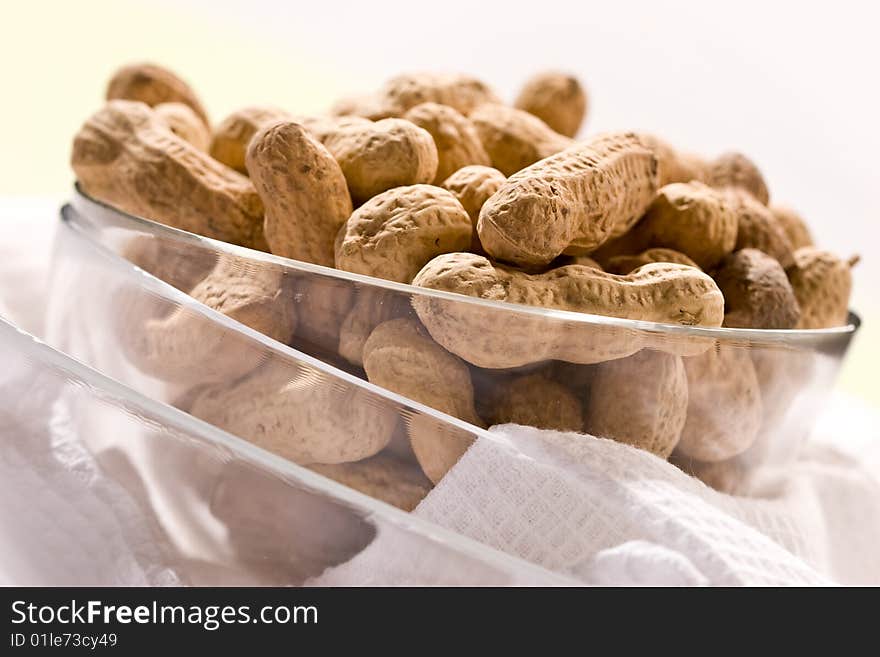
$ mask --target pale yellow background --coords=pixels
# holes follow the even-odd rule
[[[761,164],[775,197],[793,204],[809,218],[819,242],[842,253],[861,252],[854,303],[866,323],[846,366],[840,386],[880,406],[880,390],[873,377],[880,360],[880,303],[874,288],[880,280],[880,179],[876,153],[880,152],[880,43],[875,34],[880,17],[874,3],[837,1],[833,3],[742,1],[737,3],[629,1],[601,2],[363,2],[356,3],[195,0],[143,0],[0,1],[0,78],[2,82],[0,196],[64,196],[73,180],[67,166],[69,142],[79,123],[100,104],[106,77],[122,61],[150,59],[173,67],[197,87],[214,119],[245,103],[273,103],[301,113],[319,111],[344,92],[369,89],[399,70],[423,68],[469,70],[485,78],[510,98],[525,75],[550,66],[579,73],[593,94],[588,131],[625,127],[653,129],[680,145],[712,154],[728,148],[740,148]]]

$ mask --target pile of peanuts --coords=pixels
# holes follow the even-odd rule
[[[373,94],[341,100],[324,116],[299,116],[274,107],[248,106],[213,125],[192,88],[170,70],[147,63],[119,68],[107,86],[107,103],[86,121],[74,139],[72,165],[83,191],[122,210],[191,232],[297,260],[402,283],[492,300],[661,323],[758,329],[819,329],[846,324],[853,263],[815,246],[805,222],[793,209],[772,203],[762,172],[744,154],[732,152],[710,159],[680,151],[651,133],[615,132],[576,138],[588,109],[588,96],[577,78],[553,71],[528,79],[512,106],[504,103],[485,83],[468,75],[424,73],[395,76]],[[299,289],[299,308],[282,276],[249,272],[219,262],[206,269],[189,262],[187,291],[200,301],[280,341],[332,332],[338,354],[377,384],[479,426],[510,422],[610,436],[677,462],[713,466],[737,457],[755,442],[765,414],[760,400],[768,369],[741,351],[713,345],[677,350],[613,333],[588,345],[573,335],[546,335],[546,324],[499,333],[484,308],[422,295],[403,305],[377,291],[321,301]],[[380,422],[338,443],[328,443],[327,426],[289,446],[284,418],[291,415],[276,399],[284,383],[271,367],[239,372],[235,358],[216,367],[214,386],[196,397],[190,412],[248,438],[271,412],[277,432],[256,442],[343,481],[377,480],[349,466],[378,460],[394,429]],[[411,448],[426,477],[435,484],[468,447],[469,440],[438,440],[429,421],[408,427]],[[166,318],[155,324],[150,353],[205,356],[193,335],[182,349]],[[391,502],[410,509],[431,484],[404,476],[406,493],[386,493]],[[186,376],[187,363],[160,364],[168,378]],[[392,487],[385,462],[374,466],[385,487]],[[164,266],[141,253],[147,271]],[[249,411],[235,409],[245,396]]]

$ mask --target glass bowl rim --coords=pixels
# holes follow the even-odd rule
[[[437,298],[516,314],[601,327],[610,327],[677,337],[710,338],[726,342],[800,345],[809,346],[835,341],[843,336],[853,336],[861,326],[861,318],[851,310],[844,326],[819,329],[757,329],[697,326],[653,322],[555,309],[486,299],[415,286],[296,260],[206,237],[127,212],[91,196],[76,181],[71,205],[78,215],[89,216],[85,207],[92,206],[113,214],[117,220],[137,226],[140,231],[176,242],[195,245],[201,248],[308,273],[344,280],[357,285],[376,287],[418,296]]]

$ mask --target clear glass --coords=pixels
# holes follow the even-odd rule
[[[66,356],[0,319],[0,350],[4,364],[0,377],[0,428],[6,440],[0,462],[0,574],[4,585],[312,585],[411,584],[560,585],[570,581],[399,511],[269,453],[175,409],[140,394]],[[376,551],[381,552],[381,571],[376,571]]]
[[[252,371],[270,352],[288,357],[295,353],[313,366],[332,365],[322,373],[408,408],[400,414],[411,443],[435,444],[442,457],[466,447],[482,426],[508,422],[588,432],[649,448],[665,457],[675,436],[683,435],[669,459],[720,490],[743,495],[763,493],[798,452],[826,398],[860,321],[854,314],[846,326],[821,330],[776,330],[716,329],[651,323],[488,301],[390,282],[292,260],[215,241],[123,213],[77,192],[63,216],[70,231],[132,262],[181,291],[189,291],[219,263],[244,275],[274,276],[283,292],[279,301],[298,323],[286,346],[220,314],[175,296],[198,321],[200,339],[191,345],[182,334],[172,338],[167,322],[160,338],[174,348],[170,361],[159,348],[144,348],[148,326],[171,309],[128,288],[122,297],[139,297],[112,305],[102,316],[90,311],[82,341],[89,342],[89,332],[116,325],[121,354],[107,348],[94,358],[121,361],[99,364],[109,372],[128,369],[128,380],[153,376],[151,395],[187,400],[194,390]],[[422,363],[423,382],[395,380],[407,358],[374,349],[365,369],[363,345],[378,325],[391,319],[410,325],[442,349],[433,369]],[[431,404],[443,412],[414,423],[411,413],[427,413],[425,406],[398,395],[384,393],[366,383],[368,379]],[[413,454],[398,432],[385,448],[412,460]],[[61,289],[83,274],[62,269],[54,278]],[[415,459],[435,482],[448,464],[432,472],[428,459]],[[88,298],[67,305],[72,315],[80,314]],[[120,283],[99,277],[101,287],[117,288]],[[152,277],[142,273],[138,284],[150,288]],[[254,441],[257,436],[243,429],[236,433]],[[71,316],[54,320],[65,324],[77,320]],[[390,342],[405,340],[392,331]]]

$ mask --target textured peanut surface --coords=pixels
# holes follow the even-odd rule
[[[790,267],[794,262],[793,248],[785,232],[771,211],[765,206],[755,200],[753,196],[740,190],[728,190],[727,196],[737,215],[737,229],[736,250],[751,248],[757,249],[776,259],[785,268]]]
[[[434,342],[417,321],[402,318],[385,322],[377,327],[366,342],[363,352],[364,367],[369,381],[440,411],[479,426],[484,426],[474,407],[474,393],[469,370],[463,362]],[[413,418],[408,428],[412,447],[425,474],[436,484],[471,444],[470,438],[456,433],[441,433],[442,426],[429,417]]]
[[[126,341],[129,359],[142,371],[167,381],[201,383],[224,381],[241,375],[255,368],[261,360],[261,348],[246,338],[222,326],[212,319],[185,308],[179,308],[172,312],[155,318],[139,318],[136,313],[125,313],[124,321],[128,324]],[[220,313],[280,342],[288,342],[297,324],[290,284],[281,269],[252,263],[240,258],[225,257],[199,282],[188,292],[195,300]]]
[[[353,201],[357,204],[394,187],[432,182],[436,175],[438,163],[437,149],[433,139],[427,131],[404,119],[390,118],[375,122],[340,124],[335,131],[326,133],[322,141],[339,164],[345,176]]]
[[[421,72],[399,75],[389,80],[379,91],[380,102],[388,116],[402,116],[412,107],[427,102],[433,102],[451,107],[467,116],[476,108],[485,103],[497,102],[498,98],[485,83],[469,75],[450,73]]]
[[[688,404],[688,384],[682,357],[645,349],[629,357],[610,361],[597,365],[591,387],[591,392],[586,412],[586,431],[592,435],[609,438],[638,447],[666,459],[679,441],[685,422]]]
[[[339,229],[351,213],[352,205],[343,173],[333,156],[301,124],[282,120],[260,130],[251,140],[246,157],[246,165],[255,186],[265,204],[265,237],[273,254],[331,267],[334,263],[334,240]]]
[[[803,218],[793,209],[787,206],[772,204],[768,207],[779,225],[785,233],[789,240],[793,249],[798,249],[813,245],[813,239],[809,229]]]
[[[556,71],[549,71],[535,75],[528,79],[514,102],[515,107],[528,112],[539,118],[557,133],[570,137],[575,137],[587,112],[588,99],[585,90],[576,77]]]
[[[122,67],[115,72],[108,84],[105,96],[107,100],[129,100],[142,102],[152,107],[166,102],[178,102],[189,106],[199,117],[207,128],[210,124],[207,115],[200,101],[190,86],[170,70],[152,63],[136,63]]]
[[[267,106],[249,106],[237,110],[228,116],[214,128],[209,150],[212,157],[243,174],[247,174],[245,160],[247,148],[254,135],[262,128],[274,122],[291,118],[287,112],[281,109]]]
[[[347,221],[337,239],[335,258],[336,267],[343,270],[373,276],[408,284],[424,265],[436,255],[466,250],[471,244],[472,225],[469,217],[459,202],[450,191],[430,185],[414,185],[394,188],[373,198],[355,211]]]
[[[181,229],[240,245],[264,249],[262,202],[248,179],[210,157],[173,133],[154,111],[141,102],[116,100],[109,102],[85,122],[74,139],[71,163],[79,182],[88,194],[128,212]]]
[[[507,178],[498,170],[488,166],[470,165],[457,170],[442,183],[442,187],[452,192],[462,205],[470,217],[473,226],[472,233],[471,251],[479,253],[483,251],[477,232],[477,224],[481,208],[485,203],[503,184]]]
[[[478,133],[472,122],[453,108],[435,103],[423,103],[412,108],[405,114],[404,118],[425,130],[431,135],[436,146],[438,157],[437,171],[433,183],[439,185],[454,172],[468,165],[489,165],[491,161],[482,144]]]
[[[706,182],[710,185],[717,188],[732,188],[744,190],[750,194],[758,201],[764,205],[769,204],[769,192],[763,176],[757,166],[742,153],[730,152],[720,156],[710,163],[706,172]]]
[[[645,250],[637,255],[625,256],[616,256],[609,259],[605,268],[609,273],[624,275],[628,274],[639,267],[647,264],[660,262],[673,263],[695,267],[699,267],[693,260],[684,254],[672,249],[658,247]]]
[[[757,375],[747,349],[725,345],[719,345],[701,355],[683,358],[688,382],[688,406],[686,422],[676,449],[683,457],[709,462],[723,461],[743,452],[752,445],[758,435],[763,411]]]
[[[162,119],[172,132],[201,151],[208,151],[210,140],[210,132],[200,117],[188,105],[177,102],[167,102],[155,105],[154,110]]]
[[[794,256],[795,264],[787,272],[801,310],[800,319],[796,327],[802,329],[827,328],[845,325],[848,315],[848,307],[852,284],[851,265],[831,252],[813,247],[804,247],[796,251]]]
[[[603,272],[605,268],[589,255],[575,255],[573,256],[562,256],[553,263],[559,266],[574,265],[580,265],[593,268]],[[610,272],[613,273],[629,273],[628,271],[626,272]]]
[[[294,300],[298,321],[294,345],[311,354],[316,351],[331,355],[336,352],[339,341],[341,324],[351,308],[354,301],[354,289],[352,283],[329,275],[318,275],[311,273],[305,273],[294,281]]]
[[[583,417],[580,399],[567,387],[541,373],[535,373],[513,377],[497,383],[491,393],[488,405],[487,423],[491,425],[511,423],[561,431],[583,432]]]
[[[628,276],[617,276],[580,265],[563,266],[543,274],[533,275],[492,263],[479,255],[459,253],[438,256],[426,265],[412,281],[418,286],[490,300],[650,321],[691,325],[720,326],[723,319],[723,297],[712,279],[697,269],[675,264],[649,264]],[[441,345],[477,366],[493,368],[514,367],[551,358],[583,363],[597,362],[634,353],[641,347],[637,334],[618,327],[585,326],[520,314],[514,318],[508,311],[491,310],[471,304],[417,296],[412,302],[426,328]]]
[[[657,160],[634,133],[613,133],[599,136],[539,162],[512,176],[483,206],[478,225],[480,241],[487,252],[497,259],[523,265],[545,265],[564,252],[584,253],[596,248],[613,235],[624,232],[640,218],[653,200],[657,187]]]
[[[188,244],[183,244],[175,240],[156,236],[138,235],[129,240],[120,252],[123,257],[142,269],[163,281],[186,293],[193,289],[214,268],[218,254],[208,249],[196,249]]]
[[[432,484],[417,466],[383,453],[358,462],[335,464],[313,464],[308,467],[318,473],[370,496],[407,511],[413,510],[432,488]]]
[[[667,142],[654,135],[646,133],[640,133],[641,138],[654,154],[658,161],[658,179],[661,187],[671,183],[681,182],[702,181],[706,176],[708,163],[695,154],[679,151]]]
[[[189,413],[272,452],[301,464],[326,463],[331,464],[358,461],[378,453],[388,444],[398,418],[391,407],[378,404],[368,393],[357,387],[335,383],[287,361],[272,360],[240,381],[208,388],[194,400]]]
[[[722,261],[713,276],[725,298],[725,327],[767,329],[790,329],[796,326],[800,317],[800,308],[791,285],[782,266],[773,258],[755,249],[743,249],[728,256]]]
[[[338,348],[339,354],[352,364],[363,366],[363,351],[366,341],[372,332],[378,325],[404,314],[409,310],[409,300],[407,295],[387,290],[375,289],[361,289],[358,293],[353,305],[343,318],[339,329]]]
[[[698,182],[670,184],[660,189],[643,218],[621,241],[635,252],[651,247],[660,247],[675,250],[687,256],[703,269],[710,269],[735,249],[738,229],[738,217],[733,206],[726,195]]]
[[[536,162],[563,150],[573,143],[571,139],[554,131],[541,120],[529,113],[515,108],[499,104],[487,104],[479,107],[471,114],[470,118],[491,161],[492,166],[508,176]]]

